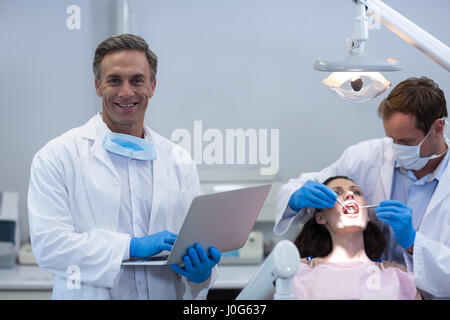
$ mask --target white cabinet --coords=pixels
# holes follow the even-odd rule
[[[37,266],[29,266],[17,265],[12,268],[6,268],[0,269],[0,300],[41,300],[50,299],[53,285],[53,275],[43,270]]]

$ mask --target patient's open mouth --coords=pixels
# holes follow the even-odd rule
[[[359,212],[359,206],[357,202],[353,200],[349,200],[344,202],[344,206],[342,209],[343,213],[347,215],[357,215]]]

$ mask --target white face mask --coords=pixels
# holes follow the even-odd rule
[[[446,151],[439,155],[432,155],[425,157],[420,157],[420,148],[425,139],[426,139],[431,131],[431,127],[429,132],[419,144],[415,146],[409,146],[393,143],[393,149],[395,158],[398,162],[400,166],[406,169],[415,170],[419,170],[423,168],[431,159],[437,158],[443,155]],[[443,136],[445,140],[446,120],[443,117],[444,125]]]
[[[130,135],[113,132],[107,132],[104,136],[103,141],[103,145],[104,149],[108,151],[131,159],[142,160],[156,160],[156,150],[147,140],[136,137]]]

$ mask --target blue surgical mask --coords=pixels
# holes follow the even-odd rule
[[[135,137],[130,135],[112,132],[107,132],[104,136],[103,141],[103,145],[104,149],[108,151],[131,159],[142,160],[156,160],[156,151],[154,148],[147,140]]]
[[[394,156],[400,166],[406,169],[413,170],[420,170],[432,159],[438,158],[442,156],[445,152],[439,155],[432,155],[425,157],[420,157],[420,148],[425,139],[427,138],[431,130],[431,129],[424,138],[418,145],[414,146],[409,146],[393,143]],[[444,131],[443,135],[445,139],[445,126],[445,124],[444,126]],[[444,122],[446,125],[446,119],[441,119],[445,121]]]

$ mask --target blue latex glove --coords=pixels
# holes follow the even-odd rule
[[[303,186],[294,192],[291,196],[289,201],[289,205],[293,210],[297,212],[302,209],[309,207],[321,209],[334,207],[337,198],[337,194],[331,189],[325,185],[316,181],[308,180]]]
[[[152,256],[164,250],[171,250],[176,239],[177,235],[166,230],[161,232],[154,234],[138,238],[134,237],[131,239],[130,246],[130,258],[143,258]]]
[[[211,269],[220,261],[221,255],[220,251],[213,247],[209,247],[209,258],[203,247],[199,244],[195,244],[194,246],[187,249],[187,255],[183,256],[184,267],[181,267],[175,264],[172,264],[171,267],[175,272],[187,278],[192,282],[197,283],[202,283],[210,277],[211,273]]]
[[[416,232],[412,225],[412,209],[401,202],[394,200],[387,200],[381,202],[379,206],[374,209],[378,218],[383,221],[390,225],[394,233],[395,239],[402,247],[406,249],[410,248],[413,244],[415,240]]]

